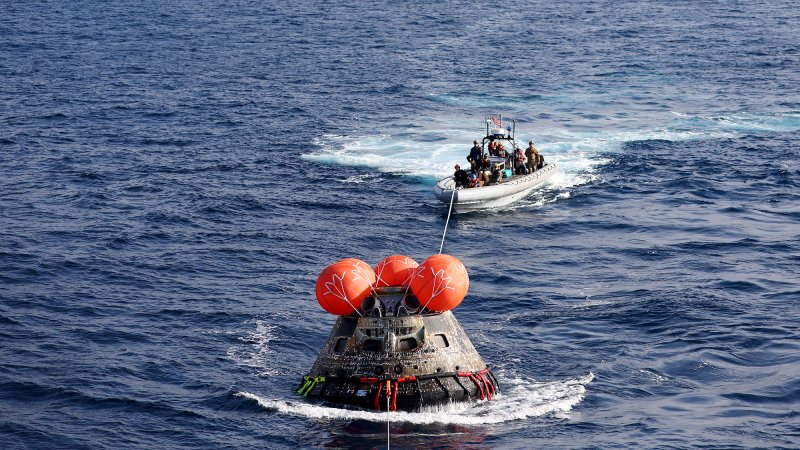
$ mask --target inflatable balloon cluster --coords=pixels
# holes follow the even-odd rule
[[[359,259],[349,258],[338,261],[325,268],[319,276],[316,283],[316,296],[319,303],[329,313],[337,315],[348,315],[359,310],[362,301],[374,292],[374,288],[397,286],[409,287],[422,306],[432,311],[448,311],[459,305],[468,291],[469,279],[465,266],[456,258],[450,255],[438,254],[429,257],[420,264],[405,255],[392,255],[380,261],[374,269]]]

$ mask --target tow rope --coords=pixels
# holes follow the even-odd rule
[[[456,185],[454,182],[453,191],[451,197],[450,205],[448,210],[448,214],[446,222],[444,229],[441,243],[439,253],[440,255],[442,252],[445,238],[450,218],[452,209],[453,202],[456,191]]]
[[[391,381],[386,379],[386,397],[387,407],[386,411],[387,423],[387,450],[390,450],[390,410],[395,410],[390,407],[390,393]],[[394,395],[393,400],[396,399],[397,383],[395,380],[395,387],[394,391],[395,391]]]

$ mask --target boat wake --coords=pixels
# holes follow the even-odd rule
[[[419,178],[425,182],[432,183],[445,176],[452,175],[454,163],[467,165],[466,156],[472,141],[481,134],[479,129],[476,133],[474,125],[471,130],[441,130],[427,132],[437,134],[437,138],[406,136],[403,131],[396,135],[386,134],[356,137],[333,135],[327,135],[314,139],[313,143],[322,150],[315,153],[302,155],[303,159],[329,164],[369,168],[377,172],[399,174]],[[548,161],[558,162],[564,172],[550,180],[550,187],[556,189],[566,189],[591,182],[597,178],[594,173],[595,167],[609,162],[609,158],[602,156],[603,146],[590,148],[579,142],[547,142],[537,139],[537,146]],[[344,181],[350,183],[369,182],[380,178],[374,176],[366,178],[350,178]],[[518,141],[527,145],[527,139]]]
[[[595,377],[590,373],[580,377],[561,381],[535,382],[518,378],[501,381],[503,392],[491,401],[482,401],[476,404],[463,403],[446,405],[413,413],[397,411],[391,413],[391,422],[402,422],[420,425],[431,424],[475,425],[495,424],[528,418],[567,413],[584,399],[586,387]],[[334,420],[363,420],[373,422],[386,422],[386,413],[343,409],[310,404],[300,400],[286,400],[272,399],[248,392],[236,392],[236,396],[253,400],[265,409],[279,413],[315,419]]]
[[[794,112],[770,114],[736,113],[714,116],[691,115],[678,112],[662,113],[643,122],[615,121],[603,122],[603,127],[598,129],[594,121],[581,124],[571,123],[568,128],[554,121],[537,121],[524,130],[525,124],[519,124],[515,139],[524,147],[529,139],[533,139],[547,161],[555,161],[561,166],[562,174],[550,180],[548,190],[561,191],[592,182],[599,178],[598,168],[611,161],[612,154],[625,151],[626,144],[637,141],[660,140],[679,142],[707,139],[733,138],[751,133],[780,133],[800,130],[800,113]],[[303,159],[324,163],[371,168],[379,172],[400,174],[419,178],[431,184],[438,179],[452,174],[454,162],[464,165],[472,140],[480,138],[481,130],[463,119],[438,118],[423,126],[383,130],[373,135],[359,136],[325,135],[315,138],[312,143],[319,149],[315,153],[302,155]],[[356,179],[345,182],[371,181]]]

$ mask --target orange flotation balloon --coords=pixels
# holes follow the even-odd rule
[[[398,286],[409,286],[416,269],[420,265],[414,260],[408,256],[400,255],[392,255],[379,262],[375,268],[375,274],[377,278],[375,287]]]
[[[450,310],[458,306],[466,295],[469,284],[469,278],[465,267],[458,259],[450,255],[438,254],[427,258],[418,268],[411,282],[411,290],[423,306],[432,311],[445,311]]]
[[[376,280],[375,274],[371,267],[363,261],[352,258],[347,258],[332,264],[325,268],[319,276],[316,283],[316,296],[319,303],[327,312],[337,315],[348,315],[358,310],[363,300],[369,295]]]

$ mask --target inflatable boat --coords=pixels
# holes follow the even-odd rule
[[[462,213],[506,206],[527,196],[535,189],[540,187],[547,183],[555,174],[559,173],[559,166],[555,163],[551,162],[540,164],[537,169],[527,174],[514,174],[513,165],[511,156],[515,150],[520,148],[514,139],[515,131],[515,120],[509,120],[511,124],[506,129],[502,129],[502,116],[492,116],[486,120],[486,134],[481,141],[481,148],[482,154],[487,154],[493,166],[502,176],[496,178],[496,181],[479,187],[475,184],[468,187],[457,185],[454,175],[439,180],[434,187],[434,194],[439,200],[448,205],[452,204],[452,211]],[[498,154],[487,151],[487,143],[499,143],[508,144],[509,150],[508,154]]]
[[[546,164],[541,168],[527,175],[517,175],[504,179],[501,183],[486,186],[470,188],[456,187],[452,176],[438,181],[434,188],[434,192],[437,198],[448,205],[452,202],[453,211],[462,213],[505,206],[517,201],[527,196],[535,189],[547,183],[549,179],[559,171],[558,165],[552,162]]]

